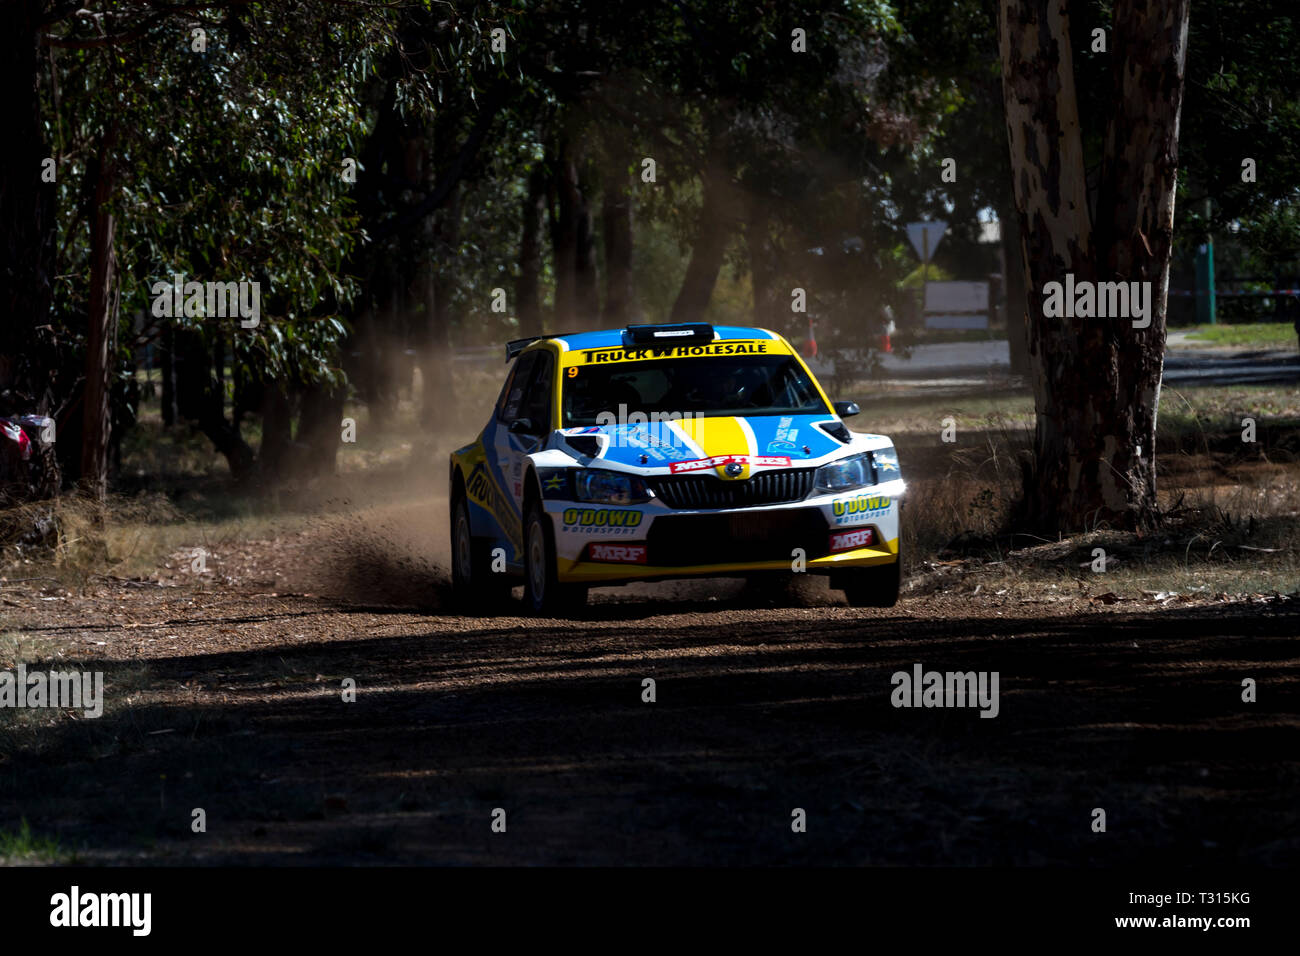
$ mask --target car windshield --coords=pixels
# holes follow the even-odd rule
[[[818,414],[830,413],[809,375],[793,357],[776,355],[711,357],[692,359],[653,360],[570,367],[563,378],[563,425],[567,427],[596,425],[602,412],[621,421],[633,412],[706,416]]]

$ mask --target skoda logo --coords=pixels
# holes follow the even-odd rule
[[[724,467],[725,474],[729,477],[736,477],[741,475],[743,471],[743,465],[738,463],[729,463]]]

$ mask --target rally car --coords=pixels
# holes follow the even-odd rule
[[[893,606],[900,587],[900,508],[905,487],[894,446],[887,436],[849,432],[842,420],[860,411],[854,402],[831,403],[805,363],[783,337],[767,330],[689,323],[534,337],[508,343],[509,372],[489,422],[475,442],[452,453],[450,464],[450,525],[454,592],[463,605],[485,609],[502,606],[512,586],[523,583],[525,602],[536,613],[554,613],[583,604],[589,588],[645,580],[705,576],[739,577],[773,571],[825,573],[855,606]]]

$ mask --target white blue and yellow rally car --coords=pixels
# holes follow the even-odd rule
[[[507,360],[513,362],[492,415],[477,441],[452,453],[449,472],[453,589],[464,606],[497,608],[522,579],[526,605],[546,614],[583,604],[589,588],[652,579],[802,571],[827,574],[856,606],[892,606],[900,587],[900,509],[904,488],[895,447],[886,436],[851,433],[841,419],[859,412],[853,402],[831,403],[811,372],[785,339],[769,330],[690,323],[528,338],[508,343]]]

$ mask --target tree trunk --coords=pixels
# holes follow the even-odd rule
[[[450,269],[435,267],[435,262],[449,262],[459,237],[459,190],[451,195],[447,206],[433,216],[432,245],[434,252],[425,271],[422,288],[426,320],[424,358],[422,369],[424,423],[427,430],[437,433],[455,426],[458,419],[451,337],[451,300],[455,278]]]
[[[1119,0],[1115,8],[1112,52],[1115,113],[1108,118],[1096,227],[1090,219],[1066,0],[1006,0],[1001,9],[1001,49],[1011,165],[1026,269],[1029,347],[1036,411],[1034,466],[1026,484],[1026,518],[1048,530],[1080,530],[1104,524],[1131,529],[1155,515],[1155,424],[1163,357],[1168,264],[1188,18],[1188,0]],[[1049,317],[1044,305],[1048,282],[1067,283],[1070,274],[1074,282],[1151,282],[1149,328],[1134,328],[1132,317],[1085,318]]]
[[[595,328],[599,323],[600,312],[599,289],[599,279],[595,254],[595,236],[592,206],[590,198],[594,191],[589,163],[583,160],[579,168],[577,202],[575,213],[576,234],[574,263],[575,279],[576,329],[581,330]]]
[[[1025,268],[1018,215],[1013,205],[998,212],[1001,231],[1001,249],[1004,267],[1003,290],[1006,303],[1006,320],[1011,372],[1029,381],[1032,373],[1029,360],[1026,304],[1028,300]]]
[[[606,166],[601,215],[606,275],[605,300],[602,316],[602,325],[607,328],[618,328],[628,325],[632,311],[632,265],[633,231],[630,186],[632,179],[625,164],[610,162]]]
[[[342,415],[346,391],[318,383],[309,386],[303,391],[299,423],[298,442],[306,447],[306,457],[304,463],[307,472],[312,475],[333,474],[336,468],[336,458],[340,443]]]
[[[216,450],[226,458],[232,477],[241,482],[250,474],[255,458],[253,451],[243,439],[238,429],[224,415],[224,396],[218,389],[213,374],[213,355],[200,333],[189,331],[177,331],[176,338],[178,364],[176,394],[178,411],[183,418],[195,422],[199,428],[213,443]]]
[[[456,286],[456,253],[459,242],[461,189],[452,185],[446,197],[445,204],[426,220],[422,263],[408,292],[420,305],[410,311],[421,316],[417,345],[422,379],[422,421],[426,432],[439,433],[456,422],[456,399],[451,330],[451,299]],[[435,123],[433,142],[421,151],[425,168],[418,172],[432,188],[438,172],[454,163],[456,116],[443,116]]]
[[[113,159],[114,131],[112,126],[101,140],[97,158],[90,171],[94,184],[91,213],[91,268],[80,472],[83,490],[101,501],[106,494],[111,432],[111,380],[116,351],[116,332],[119,306],[117,266],[114,247],[115,221],[110,205],[115,185]]]
[[[155,350],[155,364],[160,368],[162,377],[161,400],[161,413],[164,426],[169,428],[175,425],[178,419],[176,403],[175,330],[170,324],[162,334]]]
[[[1125,475],[1124,489],[1145,515],[1156,509],[1155,441],[1166,334],[1167,301],[1177,179],[1180,116],[1184,92],[1190,0],[1117,0],[1111,57],[1115,109],[1108,119],[1105,154],[1098,199],[1098,244],[1103,256],[1103,270],[1111,280],[1151,283],[1149,326],[1123,328],[1129,344],[1119,350],[1116,388],[1129,442],[1122,443],[1112,470]]]
[[[212,335],[213,373],[215,380],[217,401],[222,417],[225,417],[225,401],[226,391],[225,372],[226,352],[224,335],[219,330]]]
[[[0,154],[0,307],[5,333],[0,339],[0,413],[27,411],[50,412],[54,397],[49,386],[55,375],[51,335],[38,333],[37,328],[48,323],[52,297],[56,183],[42,182],[42,163],[51,153],[44,142],[40,108],[39,22],[46,4],[37,0],[22,0],[7,10],[5,26],[0,32],[0,89],[0,129],[4,129],[6,144]]]
[[[400,244],[404,251],[392,263],[394,272],[383,309],[376,315],[381,319],[378,327],[372,327],[367,348],[371,394],[370,409],[373,417],[386,421],[393,421],[397,415],[400,385],[395,374],[399,358],[407,346],[404,329],[409,291],[407,280],[409,273],[398,264],[409,259],[406,239],[407,233],[403,233]]]
[[[257,456],[259,467],[264,478],[276,478],[280,475],[287,459],[291,440],[292,408],[282,384],[275,382],[267,382],[262,385],[261,417],[262,421],[262,434]]]
[[[745,238],[750,260],[751,281],[753,301],[753,321],[756,327],[773,329],[777,323],[772,322],[772,288],[774,273],[769,232],[769,216],[763,198],[754,192],[749,198]]]
[[[720,162],[713,161],[703,174],[703,198],[696,239],[683,283],[671,313],[671,322],[692,322],[701,321],[711,298],[734,224],[734,214],[729,173]]]
[[[555,158],[554,188],[556,193],[555,202],[551,204],[551,235],[553,250],[555,279],[554,320],[556,331],[573,331],[576,317],[577,301],[576,269],[578,232],[577,209],[580,203],[576,168],[573,163],[567,141],[562,141]]]
[[[519,276],[516,283],[516,309],[521,335],[539,335],[543,332],[540,293],[540,279],[542,263],[541,235],[546,208],[547,178],[545,170],[540,165],[532,170],[528,183],[528,193],[523,206],[523,226],[519,257]]]

